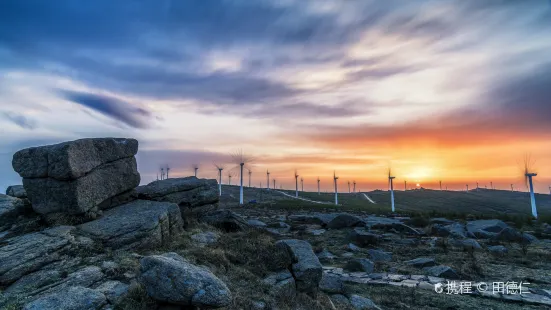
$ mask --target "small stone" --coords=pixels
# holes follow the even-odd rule
[[[455,271],[451,268],[447,266],[439,265],[438,266],[426,267],[422,269],[427,272],[430,275],[437,277],[442,277],[448,279],[459,279],[459,277]]]
[[[353,259],[349,261],[346,265],[344,269],[348,270],[349,271],[359,271],[368,273],[372,273],[374,268],[374,263],[368,259],[364,258],[356,258],[358,259]]]
[[[434,258],[425,257],[422,257],[418,258],[411,260],[405,262],[406,264],[417,268],[421,268],[434,266],[436,265],[435,260]]]

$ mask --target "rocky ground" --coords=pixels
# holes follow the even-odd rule
[[[224,194],[220,202],[216,181],[192,177],[167,179],[136,187],[139,177],[133,156],[137,151],[137,141],[130,139],[85,139],[57,145],[22,150],[14,155],[14,168],[23,178],[23,186],[12,186],[0,198],[0,309],[213,309],[546,309],[551,307],[551,226],[534,220],[521,226],[496,219],[432,218],[424,216],[377,214],[359,210],[346,211],[325,207],[313,210],[300,201],[281,199],[274,193],[258,191],[259,199],[244,206],[235,205],[233,189],[223,188]],[[525,282],[523,294],[492,293],[492,282]],[[470,293],[454,294],[454,283],[471,283],[474,287]],[[489,283],[489,291],[479,292],[475,288],[482,283]]]

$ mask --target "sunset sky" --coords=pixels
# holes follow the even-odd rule
[[[342,189],[348,180],[357,180],[360,190],[387,189],[387,167],[392,167],[399,190],[405,181],[434,189],[440,179],[450,189],[490,185],[509,190],[511,183],[523,191],[522,160],[528,152],[534,160],[536,191],[548,193],[551,182],[551,1],[464,0],[458,1],[322,0],[155,0],[135,1],[9,0],[0,2],[0,191],[9,185],[22,183],[10,165],[13,153],[21,148],[89,137],[134,137],[140,141],[138,160],[143,184],[154,180],[160,166],[170,164],[173,177],[193,174],[192,164],[199,163],[199,177],[216,177],[213,160],[232,168],[230,153],[240,149],[253,156],[254,185],[266,181],[265,169],[288,189],[294,187],[294,169],[305,178],[305,189],[314,190],[316,177],[321,177],[323,190],[330,190],[332,173],[336,169]]]

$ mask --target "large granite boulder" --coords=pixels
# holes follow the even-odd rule
[[[23,186],[24,185],[11,185],[13,186],[9,186],[6,190],[6,195],[22,199],[27,198],[27,194]]]
[[[469,221],[466,226],[467,232],[471,237],[482,238],[492,238],[496,236],[500,232],[504,229],[509,227],[507,224],[500,220],[495,219],[491,220],[483,220]]]
[[[23,179],[23,185],[34,210],[39,214],[61,213],[76,214],[95,213],[103,208],[113,207],[105,203],[114,197],[132,190],[139,185],[140,179],[135,158],[138,148],[138,140],[119,138],[101,138],[99,139],[84,139],[52,145],[24,149],[14,154],[12,164],[14,169]]]
[[[23,310],[96,310],[103,309],[108,304],[105,295],[98,291],[80,286],[73,286],[64,291],[56,292],[38,299],[24,306]]]
[[[176,203],[181,207],[187,207],[193,209],[199,208],[206,209],[212,205],[218,203],[219,197],[218,182],[214,179],[199,179],[193,176],[182,178],[171,178],[163,180],[159,180],[152,182],[147,185],[138,187],[137,192],[139,198],[142,199]]]
[[[38,270],[44,266],[52,263],[61,260],[63,256],[63,252],[67,252],[71,248],[74,243],[75,238],[72,234],[74,227],[68,226],[61,226],[38,232],[24,235],[4,240],[0,246],[0,285],[10,284],[25,275]]]
[[[10,225],[19,215],[23,215],[32,211],[31,207],[25,202],[25,200],[6,195],[0,194],[0,231],[3,231],[2,227]]]
[[[365,222],[360,218],[356,216],[347,213],[343,213],[338,215],[334,218],[327,224],[327,228],[336,229],[351,227],[357,226],[361,226],[365,225]]]
[[[287,255],[290,267],[289,268],[295,279],[297,291],[313,294],[316,294],[323,274],[322,266],[318,258],[313,251],[311,245],[306,241],[294,239],[276,241],[276,246],[280,249]]]
[[[139,248],[156,246],[165,243],[183,231],[183,222],[179,207],[173,203],[142,200],[137,200],[132,202],[119,206],[104,212],[102,217],[96,220],[82,224],[77,226],[79,233],[102,242],[106,247],[119,248]]]
[[[295,280],[289,270],[283,270],[283,271],[271,274],[263,279],[263,283],[269,286],[269,292],[272,296],[292,298],[296,296],[296,284]]]
[[[158,301],[179,305],[190,305],[202,308],[218,308],[228,306],[232,299],[230,291],[223,281],[218,278],[207,269],[193,265],[175,253],[168,253],[161,255],[156,255],[144,257],[140,262],[140,274],[138,278],[139,282],[143,284],[149,296]]]
[[[375,245],[379,243],[382,239],[382,236],[365,230],[365,229],[356,227],[353,231],[349,233],[348,237],[349,241],[351,241],[360,246],[364,247],[370,245]]]

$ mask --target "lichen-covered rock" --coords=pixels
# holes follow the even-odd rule
[[[363,220],[356,216],[346,213],[341,213],[343,214],[339,214],[335,217],[327,224],[327,228],[336,229],[351,227],[358,226],[363,226],[366,224]]]
[[[46,265],[59,260],[62,258],[62,252],[71,248],[75,239],[73,235],[74,227],[66,226],[61,226],[38,232],[24,235],[5,240],[0,247],[0,284],[9,284],[17,280],[23,276],[37,270]]]
[[[105,201],[130,190],[139,185],[140,179],[140,175],[137,170],[137,165],[135,157],[122,159],[102,165],[91,171],[85,175],[77,179],[68,181],[51,178],[24,178],[23,183],[33,207],[36,213],[45,214],[59,212],[71,214],[82,214],[88,212],[96,212]]]
[[[455,271],[451,268],[447,266],[439,265],[435,266],[422,268],[426,272],[430,275],[435,277],[439,277],[449,279],[459,279],[459,277]]]
[[[104,208],[111,207],[110,203],[106,203],[113,197],[129,191],[139,185],[140,179],[135,158],[138,148],[138,141],[133,139],[100,138],[98,139],[84,139],[52,145],[29,148],[19,151],[14,154],[12,163],[14,170],[23,177],[23,186],[34,210],[41,214],[59,213],[78,214],[95,213]]]
[[[117,305],[128,293],[129,289],[129,285],[121,282],[117,281],[110,280],[110,281],[105,282],[98,286],[95,290],[100,292],[105,295],[109,303],[113,305]]]
[[[199,179],[193,176],[182,178],[171,178],[163,180],[158,180],[137,188],[137,194],[140,199],[171,202],[175,203],[182,207],[188,207],[193,209],[218,203],[219,199],[218,182],[213,179]]]
[[[467,231],[469,235],[478,238],[491,238],[495,236],[504,229],[509,226],[501,220],[492,219],[494,220],[483,220],[469,221],[466,226]]]
[[[0,232],[2,227],[11,224],[19,215],[23,215],[32,211],[31,207],[22,199],[16,198],[11,196],[0,194]]]
[[[421,268],[434,266],[436,265],[435,260],[434,258],[425,257],[422,257],[418,258],[411,260],[405,262],[406,264],[417,268]]]
[[[218,278],[207,269],[193,265],[175,253],[168,253],[163,255],[156,255],[144,257],[140,262],[140,274],[138,278],[139,282],[143,284],[149,296],[158,301],[181,305],[191,305],[199,307],[212,308],[218,308],[227,306],[232,300],[230,291],[223,281]]]
[[[24,306],[23,310],[98,310],[107,305],[106,297],[100,292],[95,290],[79,286],[75,286],[69,288],[66,290],[50,294],[40,298]]]
[[[296,294],[296,285],[295,280],[292,275],[288,270],[283,270],[283,271],[269,275],[262,282],[270,287],[270,293],[272,296],[283,297],[294,297]]]
[[[6,195],[22,199],[27,198],[27,194],[23,186],[24,185],[11,185],[13,186],[9,186],[6,190]]]
[[[183,222],[179,207],[173,203],[142,200],[138,200],[122,205],[104,212],[102,218],[76,226],[79,232],[95,240],[100,241],[107,247],[118,248],[132,248],[158,246],[165,243],[183,231]]]
[[[276,242],[276,246],[288,255],[291,270],[296,282],[297,290],[301,292],[316,294],[317,293],[318,287],[323,273],[321,264],[312,249],[311,245],[307,241],[292,239],[282,240]]]
[[[374,245],[378,244],[381,240],[382,238],[380,235],[369,232],[362,228],[356,228],[349,234],[348,239],[351,241],[360,246]]]
[[[319,285],[320,290],[326,293],[337,294],[341,294],[345,292],[344,284],[340,276],[332,274],[326,273],[324,273],[320,282]]]
[[[138,141],[134,139],[118,138],[92,138],[65,142],[59,144],[44,146],[27,148],[19,151],[14,154],[12,164],[13,168],[22,178],[52,178],[58,180],[73,180],[82,177],[101,165],[119,160],[120,159],[133,157],[138,152]]]

